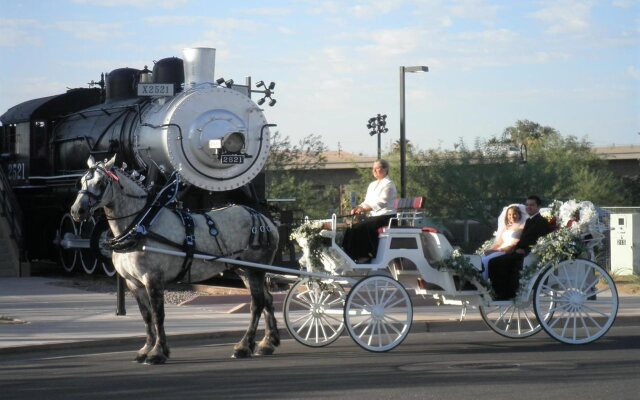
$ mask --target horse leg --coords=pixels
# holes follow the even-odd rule
[[[255,336],[261,314],[264,308],[264,293],[262,288],[262,284],[264,280],[265,273],[261,271],[253,271],[238,271],[241,278],[250,291],[251,297],[250,310],[251,320],[248,328],[242,339],[234,347],[233,358],[246,358],[251,357],[255,348]]]
[[[156,278],[148,279],[145,283],[146,292],[150,302],[151,308],[152,320],[156,333],[156,339],[153,348],[149,351],[145,362],[149,364],[161,364],[165,363],[170,354],[170,351],[166,341],[166,337],[164,329],[164,321],[165,317],[164,304],[164,286],[161,276]]]
[[[137,287],[132,281],[127,280],[126,282],[128,287],[136,300],[146,328],[146,341],[144,346],[136,353],[135,361],[141,363],[145,361],[149,352],[150,352],[153,347],[156,340],[156,333],[152,318],[151,307],[145,289]]]
[[[265,302],[264,314],[265,320],[265,336],[259,344],[257,349],[256,354],[261,355],[271,355],[275,352],[275,347],[279,346],[280,342],[280,338],[273,304],[273,297],[268,288],[268,284],[265,279],[262,285]]]

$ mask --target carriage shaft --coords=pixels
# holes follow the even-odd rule
[[[226,263],[265,270],[282,274],[313,278],[326,279],[337,279],[351,281],[353,284],[356,280],[343,277],[335,277],[326,273],[318,272],[310,272],[283,267],[257,263],[241,260],[226,258],[205,254],[195,253],[192,258],[207,261],[213,261]],[[149,246],[144,245],[141,250],[151,252],[169,255],[185,257],[187,256],[185,252],[177,251]]]

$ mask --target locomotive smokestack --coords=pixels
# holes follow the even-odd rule
[[[191,88],[200,83],[212,83],[216,80],[214,79],[215,65],[215,55],[216,49],[212,48],[185,48],[183,51],[184,73],[185,79],[185,89]]]

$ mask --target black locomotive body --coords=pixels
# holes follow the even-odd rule
[[[72,89],[63,94],[28,101],[12,107],[0,117],[2,169],[22,211],[21,242],[22,257],[27,260],[60,258],[65,269],[70,270],[81,265],[90,273],[101,263],[89,244],[100,232],[94,229],[96,220],[81,226],[74,223],[67,213],[77,191],[78,178],[87,170],[87,158],[103,159],[116,154],[118,164],[124,163],[145,177],[144,183],[151,187],[161,185],[170,173],[178,171],[186,187],[180,199],[186,206],[195,209],[221,205],[231,202],[257,204],[264,196],[264,184],[261,172],[269,152],[269,127],[260,108],[251,99],[251,83],[248,77],[245,85],[214,83],[215,49],[185,49],[183,59],[174,57],[163,59],[155,63],[153,71],[128,68],[117,69],[102,77],[94,88]],[[105,264],[108,274],[113,271]]]

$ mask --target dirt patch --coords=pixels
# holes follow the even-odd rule
[[[640,276],[615,276],[614,279],[619,295],[640,295]]]

